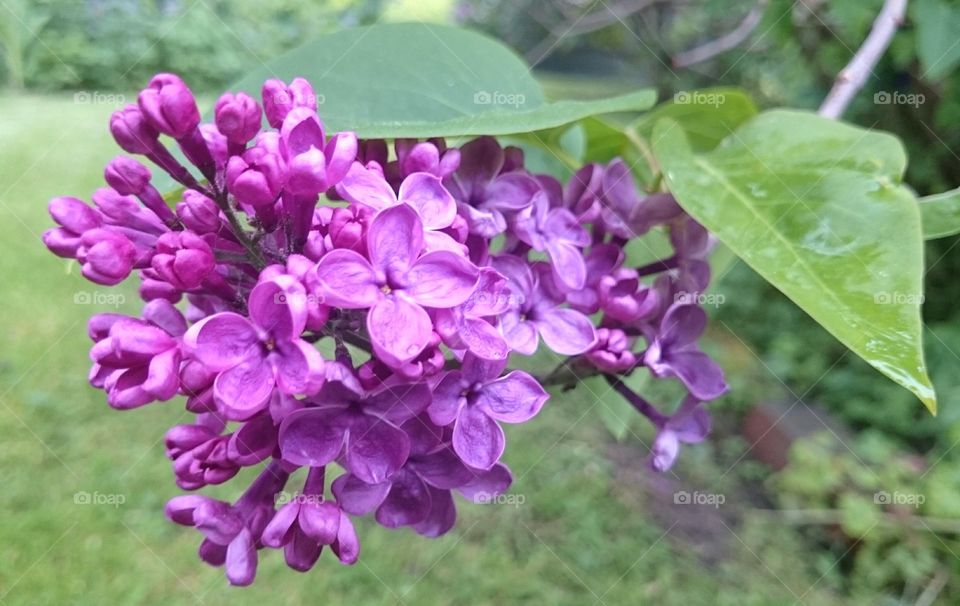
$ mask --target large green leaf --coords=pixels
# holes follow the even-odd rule
[[[934,239],[954,235],[960,232],[960,188],[943,193],[920,198],[920,206],[924,235],[925,239]]]
[[[528,66],[507,47],[484,35],[454,27],[411,23],[407,24],[384,24],[340,31],[319,38],[253,71],[231,88],[258,95],[264,79],[276,77],[288,80],[299,75],[310,80],[318,94],[320,116],[332,131],[353,130],[362,138],[389,138],[522,133],[556,127],[591,115],[649,109],[655,102],[655,91],[644,90],[600,100],[548,102]]]
[[[923,254],[919,212],[914,196],[899,183],[907,161],[901,144],[894,136],[852,127],[803,112],[775,111],[759,115],[711,152],[695,154],[678,123],[666,120],[656,126],[652,143],[669,189],[682,206],[755,270],[794,301],[849,348],[887,376],[913,392],[933,413],[936,409],[936,398],[926,371],[921,344],[921,318]]]

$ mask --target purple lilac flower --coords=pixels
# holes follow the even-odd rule
[[[657,334],[652,338],[643,358],[644,364],[658,377],[675,377],[681,380],[693,396],[703,401],[715,399],[727,391],[722,371],[718,365],[699,349],[695,340],[705,331],[707,318],[705,312],[695,304],[677,303],[670,307],[664,316]]]
[[[506,366],[506,361],[492,362],[467,354],[460,369],[447,372],[437,385],[429,412],[432,421],[441,426],[453,424],[452,444],[456,453],[465,464],[478,469],[491,469],[499,460],[505,447],[504,434],[498,422],[521,423],[533,418],[549,397],[534,377],[522,371],[514,371],[500,377]]]
[[[299,338],[307,320],[306,293],[302,285],[290,276],[279,276],[260,283],[252,290],[248,302],[250,319],[233,312],[222,312],[210,316],[192,326],[185,336],[185,343],[192,355],[212,371],[219,373],[214,384],[214,397],[226,419],[243,420],[264,409],[275,386],[286,394],[314,394],[323,382],[323,359],[313,346]]]
[[[430,390],[425,383],[385,388],[373,393],[365,391],[351,375],[347,381],[329,381],[321,391],[307,402],[308,406],[292,413],[285,418],[280,429],[280,447],[284,460],[295,465],[320,467],[340,458],[346,469],[367,483],[376,484],[392,476],[405,462],[410,450],[409,438],[398,426],[420,413],[430,402]]]
[[[541,272],[535,272],[530,265],[517,257],[505,255],[492,258],[494,268],[508,278],[513,297],[514,306],[500,318],[505,339],[512,349],[527,356],[537,350],[538,336],[542,337],[547,346],[558,354],[573,355],[584,353],[592,347],[596,338],[594,326],[588,317],[575,310],[561,307],[562,301],[546,285]]]
[[[368,258],[352,250],[336,249],[326,254],[319,262],[316,270],[325,304],[351,309],[370,309],[366,323],[376,354],[388,364],[399,366],[421,354],[430,339],[433,325],[424,307],[441,308],[455,307],[465,302],[475,289],[480,271],[466,259],[450,251],[435,251],[422,254],[424,240],[422,222],[417,212],[405,204],[381,210],[370,223],[366,239]]]
[[[526,208],[541,188],[535,179],[527,173],[507,170],[507,155],[493,137],[480,137],[460,147],[460,163],[457,171],[443,182],[460,205],[460,209],[465,215],[471,232],[486,238],[491,238],[505,231],[507,227],[507,216]]]
[[[651,467],[657,471],[665,471],[671,468],[678,456],[681,443],[695,444],[704,440],[709,433],[711,425],[709,414],[703,407],[701,402],[692,396],[687,396],[674,414],[658,423],[658,432],[651,448]]]

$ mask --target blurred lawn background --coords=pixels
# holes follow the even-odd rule
[[[0,264],[5,306],[0,323],[5,339],[0,361],[0,604],[252,603],[447,604],[910,604],[957,595],[960,518],[960,464],[956,460],[960,383],[957,238],[931,243],[928,253],[928,351],[943,413],[934,420],[909,396],[865,366],[740,263],[731,267],[717,288],[728,302],[715,311],[709,347],[728,371],[734,392],[714,406],[717,429],[710,442],[685,450],[674,473],[655,477],[643,467],[651,434],[601,382],[554,397],[535,423],[509,428],[506,461],[514,470],[518,505],[461,505],[457,529],[437,541],[361,523],[362,558],[353,568],[342,567],[328,555],[307,575],[289,571],[277,552],[263,552],[256,584],[246,589],[229,588],[220,570],[206,567],[195,556],[199,535],[163,519],[163,503],[178,492],[163,452],[163,431],[187,418],[180,400],[123,413],[109,410],[101,393],[88,386],[86,318],[99,311],[139,312],[136,292],[95,286],[78,276],[77,266],[49,255],[38,237],[50,224],[45,202],[55,195],[89,196],[102,182],[102,165],[119,152],[106,129],[109,114],[157,69],[176,69],[207,98],[253,62],[272,57],[314,33],[386,18],[455,21],[489,31],[536,59],[549,32],[596,7],[574,2],[278,2],[269,9],[259,2],[96,0],[0,0],[0,184]],[[581,80],[587,73],[621,89],[655,84],[668,99],[672,90],[717,84],[746,85],[763,105],[815,106],[827,85],[819,72],[836,73],[862,37],[879,2],[822,2],[823,16],[836,32],[811,57],[789,3],[771,2],[758,32],[756,53],[732,52],[706,67],[666,78],[660,46],[681,48],[729,29],[755,3],[706,1],[675,18],[663,39],[646,38],[655,55],[623,31],[643,32],[642,15],[632,13],[591,33],[558,42],[542,62],[552,89],[576,95],[598,88]],[[870,87],[922,88],[931,98],[925,123],[941,142],[933,146],[917,119],[868,102],[874,90],[865,90],[850,119],[900,132],[914,154],[910,183],[925,193],[959,185],[957,77],[920,78],[913,25],[907,27]],[[753,461],[739,430],[743,414],[758,401],[817,399],[853,436],[846,448],[801,446],[791,467],[777,475]],[[948,522],[933,532],[887,522],[868,502],[875,485],[922,492],[930,498],[923,515]],[[794,524],[769,509],[817,508],[837,514],[835,524]],[[677,490],[726,495],[723,507],[676,507],[671,499]],[[118,506],[83,504],[84,495],[122,496]],[[211,491],[228,499],[240,490],[236,486]],[[903,461],[933,470],[921,476]]]

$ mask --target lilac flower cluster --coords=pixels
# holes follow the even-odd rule
[[[700,442],[710,426],[703,404],[726,391],[721,370],[695,345],[707,318],[696,302],[709,281],[709,235],[666,194],[642,196],[624,162],[584,166],[565,186],[554,177],[527,172],[521,151],[485,136],[451,148],[442,140],[416,141],[360,141],[350,132],[327,136],[309,82],[270,80],[263,85],[262,105],[245,93],[226,93],[216,103],[213,123],[203,123],[192,93],[177,75],[159,74],[132,104],[112,115],[109,129],[124,152],[144,157],[182,186],[168,205],[146,165],[126,155],[110,161],[91,205],[73,197],[52,199],[49,212],[58,226],[43,236],[52,253],[78,261],[83,276],[100,285],[117,285],[136,272],[144,307],[139,317],[100,313],[91,318],[91,384],[105,391],[110,406],[125,410],[183,395],[194,421],[169,429],[165,442],[178,487],[192,491],[231,480],[243,467],[260,466],[262,471],[234,504],[191,493],[170,500],[166,514],[175,523],[195,527],[203,536],[199,555],[238,586],[253,582],[260,548],[282,549],[290,568],[309,570],[327,546],[343,564],[355,563],[361,550],[352,519],[369,514],[387,528],[408,527],[431,538],[451,530],[456,518],[454,495],[485,502],[511,486],[502,423],[524,423],[538,414],[549,397],[544,387],[565,372],[604,374],[658,429],[651,464],[662,471],[674,462],[681,442]],[[639,368],[683,382],[690,394],[674,415],[662,414],[619,380]],[[642,267],[629,267],[624,246],[653,229],[668,232],[675,254]],[[540,339],[562,364],[546,378],[507,368],[509,354],[530,355],[540,349]],[[285,488],[302,467],[303,486],[284,502]],[[327,482],[335,462],[343,473]]]

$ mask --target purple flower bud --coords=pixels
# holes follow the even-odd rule
[[[77,258],[82,265],[82,272],[85,277],[94,282],[105,285],[114,285],[124,280],[131,272],[137,259],[137,249],[128,238],[122,234],[107,228],[96,228],[85,232],[81,238],[81,245],[77,252]]]
[[[154,152],[158,145],[158,138],[159,134],[156,129],[149,124],[138,106],[130,104],[113,113],[110,119],[110,130],[118,145],[126,152],[136,154],[148,155]]]
[[[200,123],[200,114],[192,92],[180,78],[174,74],[162,73],[153,77],[147,87],[141,91],[138,97],[138,105],[145,119],[154,129],[175,139],[183,138],[192,132]]]
[[[43,239],[46,246],[56,255],[67,258],[75,258],[77,250],[81,243],[80,238],[84,232],[99,227],[103,221],[98,212],[77,198],[69,197],[58,197],[52,199],[48,205],[49,214],[61,227],[45,231]]]
[[[172,285],[181,290],[197,289],[215,268],[216,262],[210,247],[201,237],[191,231],[167,232],[157,240],[156,252],[151,261],[152,268]]]
[[[232,143],[239,145],[244,145],[255,137],[260,130],[261,122],[261,110],[255,99],[242,92],[234,94],[226,93],[220,97],[215,106],[215,123],[219,131]]]
[[[219,231],[221,226],[220,212],[214,201],[201,193],[194,190],[186,190],[183,195],[183,201],[177,203],[176,214],[185,227],[199,234],[214,233]]]
[[[637,363],[637,356],[631,351],[629,339],[622,329],[598,328],[597,333],[597,343],[593,349],[585,354],[585,357],[599,369],[604,372],[611,373],[621,373],[626,372],[635,367]]]
[[[122,195],[137,195],[144,191],[151,179],[152,173],[147,167],[133,159],[125,156],[117,156],[108,163],[104,172],[104,177],[108,185]]]
[[[277,142],[275,138],[262,136],[255,146],[249,149],[241,156],[234,156],[229,159],[226,170],[226,181],[229,192],[241,203],[256,207],[261,207],[274,203],[278,197],[286,179],[286,167],[282,156],[271,149]]]
[[[317,111],[317,98],[311,85],[305,79],[297,77],[288,86],[278,79],[270,79],[265,82],[262,89],[263,109],[270,127],[279,128],[290,111],[295,108],[302,107]]]

